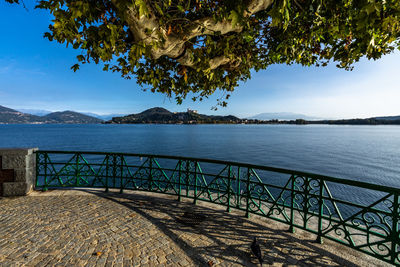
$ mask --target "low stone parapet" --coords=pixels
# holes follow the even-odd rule
[[[0,150],[0,196],[21,196],[26,195],[33,189],[36,177],[36,157],[34,152],[39,149],[35,148],[4,148]]]

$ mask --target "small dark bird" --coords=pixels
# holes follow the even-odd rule
[[[254,255],[256,256],[260,263],[261,266],[263,262],[260,246],[257,241],[256,237],[255,236],[251,245],[251,249]]]

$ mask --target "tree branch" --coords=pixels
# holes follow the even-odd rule
[[[127,18],[127,22],[136,42],[142,42],[147,46],[151,46],[151,54],[154,59],[158,59],[162,56],[167,56],[171,58],[178,58],[177,61],[184,66],[193,67],[195,64],[191,53],[184,48],[187,41],[195,37],[203,35],[213,35],[217,32],[223,35],[232,32],[242,32],[242,27],[238,25],[232,25],[231,21],[226,19],[222,21],[216,21],[211,17],[204,18],[194,21],[186,30],[187,34],[182,34],[178,36],[174,34],[168,34],[167,28],[160,25],[157,20],[153,10],[149,10],[149,15],[139,17],[138,11],[135,7],[131,7],[126,12]],[[273,0],[251,0],[244,14],[247,17],[266,9],[272,4]],[[219,56],[209,60],[210,69],[212,70],[229,63],[237,63],[237,60],[233,60],[223,56]],[[112,3],[118,8],[118,0],[112,0]]]

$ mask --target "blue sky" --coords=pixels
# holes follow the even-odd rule
[[[201,113],[226,115],[231,114],[244,117],[264,112],[291,112],[326,118],[341,118],[368,117],[382,115],[400,115],[400,53],[396,52],[377,61],[363,60],[355,65],[355,70],[351,72],[336,68],[333,64],[324,68],[276,65],[253,75],[252,79],[240,85],[232,95],[227,108],[220,108],[216,111],[211,110],[221,93],[217,93],[204,102],[194,102],[187,100],[181,105],[176,105],[174,101],[167,98],[163,95],[143,92],[134,80],[125,80],[115,73],[104,72],[100,65],[91,64],[82,66],[76,74],[70,68],[75,62],[78,51],[42,38],[51,20],[50,14],[45,11],[32,9],[34,1],[26,1],[28,11],[19,5],[10,5],[0,0],[0,22],[1,28],[0,57],[0,105],[16,109],[43,109],[52,111],[69,110],[102,114],[117,113],[136,113],[155,106],[161,106],[173,111],[182,111],[187,108],[196,109]]]

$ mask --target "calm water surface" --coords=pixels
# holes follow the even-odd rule
[[[43,150],[67,150],[100,151],[175,155],[235,161],[292,169],[392,186],[400,187],[400,126],[345,126],[311,125],[304,126],[284,125],[0,125],[0,147],[38,147]]]

